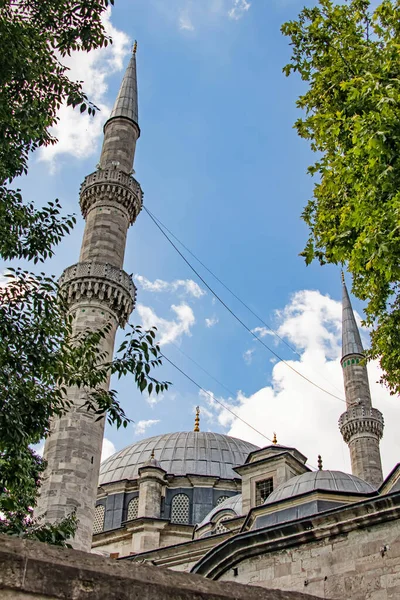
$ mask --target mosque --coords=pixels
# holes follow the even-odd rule
[[[104,424],[80,408],[79,389],[67,391],[73,405],[67,414],[54,423],[44,451],[48,464],[37,512],[53,522],[76,508],[79,522],[74,547],[119,559],[200,574],[207,578],[303,592],[323,598],[386,600],[400,597],[400,464],[383,480],[379,444],[385,427],[381,411],[373,408],[361,340],[346,286],[343,280],[342,365],[347,409],[339,418],[339,429],[350,450],[352,473],[324,470],[320,460],[319,470],[311,470],[300,450],[274,443],[262,448],[224,434],[201,431],[198,411],[193,431],[168,433],[133,443],[99,465]],[[132,177],[135,148],[139,134],[135,48],[110,117],[105,125],[103,147],[97,171],[86,177],[80,191],[80,203],[86,225],[79,263],[65,270],[59,282],[67,295],[76,328],[100,327],[105,321],[113,324],[103,350],[112,355],[116,328],[125,324],[135,303],[135,287],[130,277],[122,270],[127,230],[141,210],[142,192],[139,183]]]

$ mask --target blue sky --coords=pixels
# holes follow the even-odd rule
[[[78,212],[78,191],[84,176],[95,169],[101,148],[101,126],[113,104],[134,39],[138,40],[139,119],[142,134],[137,147],[135,171],[144,191],[145,205],[272,327],[298,351],[298,355],[262,330],[258,333],[283,358],[321,386],[343,398],[344,394],[338,358],[340,353],[340,269],[315,264],[307,268],[299,254],[306,242],[307,230],[299,215],[312,193],[312,182],[305,170],[314,159],[306,143],[298,138],[292,124],[300,116],[294,102],[303,88],[297,77],[286,78],[281,71],[290,56],[290,46],[280,32],[281,23],[296,17],[305,0],[117,0],[107,24],[115,43],[109,48],[87,56],[73,55],[70,61],[71,75],[84,80],[87,92],[102,110],[92,121],[63,107],[57,132],[60,144],[32,157],[29,175],[22,183],[25,197],[40,202],[59,197],[66,212],[78,213],[78,223],[72,235],[65,239],[46,269],[56,275],[78,259],[84,224]],[[196,381],[271,439],[275,430],[281,443],[297,446],[315,464],[320,452],[329,468],[349,469],[348,453],[337,427],[337,420],[345,408],[344,403],[321,392],[296,375],[253,340],[199,282],[143,211],[129,233],[124,270],[137,274],[138,306],[132,317],[133,323],[158,324],[164,352]],[[130,379],[113,383],[133,424],[125,432],[106,427],[107,449],[118,449],[142,437],[193,428],[194,406],[202,405],[202,428],[229,433],[261,445],[269,442],[229,415],[167,364],[157,374],[175,384],[158,402],[140,395]],[[379,375],[376,365],[370,365],[375,405],[384,412],[388,423],[382,449],[386,472],[393,465],[400,450],[392,424],[398,416],[398,403],[374,382]],[[209,281],[251,329],[262,325],[202,271]],[[231,395],[180,353],[181,349],[232,391]]]

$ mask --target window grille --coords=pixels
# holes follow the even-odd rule
[[[217,501],[216,505],[218,506],[219,505],[223,502],[229,498],[229,496],[223,495],[224,496],[220,496]]]
[[[180,493],[174,496],[172,500],[171,509],[171,523],[182,524],[189,524],[189,498],[186,494]]]
[[[216,523],[213,534],[214,533],[216,535],[229,531],[223,524],[223,522],[232,517],[230,516],[226,516],[224,517],[223,517]]]
[[[138,512],[139,498],[137,497],[133,497],[128,504],[127,516],[127,520],[133,520],[137,518],[138,516]]]
[[[93,527],[93,534],[101,533],[104,529],[105,505],[97,505],[95,508]]]
[[[256,482],[256,506],[263,504],[273,490],[273,478],[269,478],[264,480]]]

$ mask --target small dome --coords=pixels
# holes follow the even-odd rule
[[[99,485],[126,479],[131,480],[138,478],[138,469],[150,461],[153,450],[159,464],[167,473],[179,476],[188,474],[218,477],[228,479],[234,479],[239,477],[233,470],[233,468],[244,463],[249,453],[259,448],[252,444],[223,434],[208,432],[195,432],[191,431],[165,434],[148,438],[130,445],[115,454],[103,462],[100,468]]]
[[[142,467],[140,468],[147,467],[151,467],[159,469],[162,469],[160,462],[155,458],[155,453],[153,448],[153,451],[152,451],[149,459],[143,463]]]
[[[234,512],[236,516],[241,516],[242,512],[242,494],[238,494],[228,498],[212,509],[201,522],[197,525],[197,529],[198,529],[211,522],[213,517],[218,513],[226,510],[230,510]]]
[[[345,492],[349,494],[358,494],[367,495],[376,491],[370,484],[355,476],[338,471],[320,470],[312,472],[308,472],[293,478],[281,485],[269,495],[264,504],[269,504],[316,490],[325,490],[333,492]]]

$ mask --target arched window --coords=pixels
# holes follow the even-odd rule
[[[94,517],[93,528],[93,534],[101,533],[104,529],[105,505],[100,504],[95,507]]]
[[[130,501],[128,505],[127,514],[127,520],[133,520],[137,518],[138,516],[138,510],[139,498],[135,497],[130,500]]]
[[[182,493],[178,493],[173,497],[171,507],[171,523],[182,524],[189,524],[189,498],[186,494]]]
[[[219,505],[223,502],[228,499],[229,496],[223,495],[224,496],[220,496],[217,501],[216,505],[218,506]]]

